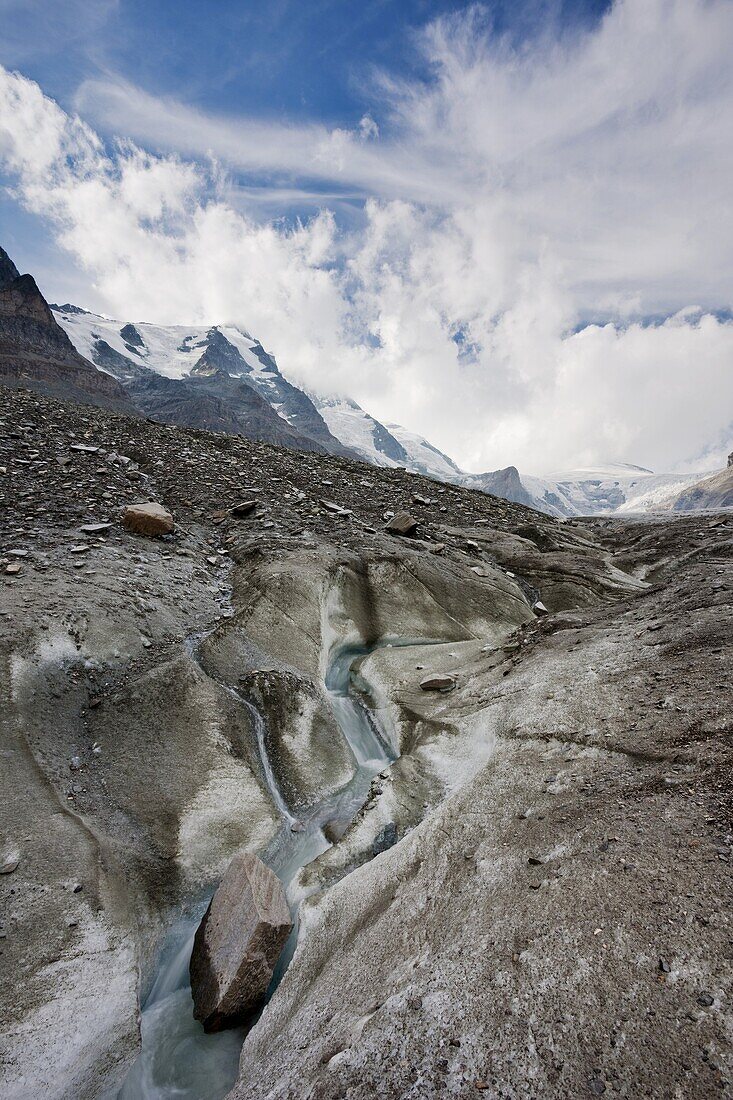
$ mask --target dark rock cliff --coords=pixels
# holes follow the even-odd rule
[[[98,370],[77,352],[66,334],[58,324],[32,276],[19,274],[14,264],[5,251],[0,248],[0,383],[12,387],[20,386],[37,390],[50,396],[132,412],[134,408],[119,382]]]

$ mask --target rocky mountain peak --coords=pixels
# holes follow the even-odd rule
[[[55,320],[33,277],[27,273],[1,286],[0,311],[7,316],[15,316],[28,318],[42,325],[57,328]],[[59,341],[71,347],[71,343],[63,330],[58,329]]]
[[[482,475],[480,488],[486,492],[531,507],[534,502],[521,481],[518,469],[514,465]]]
[[[0,248],[0,288],[20,277],[20,273],[15,265],[4,249]]]
[[[49,303],[49,308],[54,312],[70,315],[91,316],[90,311],[70,303],[61,304],[53,303]]]
[[[205,351],[190,372],[193,377],[207,377],[219,374],[230,376],[239,376],[251,373],[251,368],[246,362],[238,349],[223,334],[218,327],[213,327],[208,331]]]
[[[6,252],[0,248],[0,382],[9,387],[21,386],[33,388],[50,395],[87,403],[100,404],[132,412],[132,406],[118,382],[95,368],[90,362],[77,352],[68,335],[58,323],[31,274],[19,275],[16,267]]]
[[[131,323],[126,323],[120,330],[120,335],[128,347],[137,348],[145,348],[145,343],[137,328]]]

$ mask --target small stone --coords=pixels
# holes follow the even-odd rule
[[[668,974],[672,971],[669,963],[665,958],[659,958],[659,970],[663,973]]]
[[[14,562],[9,564],[5,568],[5,573],[12,576],[20,573],[22,568],[21,562]]]
[[[703,1007],[711,1007],[714,1003],[714,997],[710,993],[706,992],[701,992],[697,998],[697,1003]]]
[[[434,674],[425,678],[420,682],[420,686],[423,691],[431,691],[448,692],[453,690],[456,686],[456,678],[448,674]]]
[[[353,514],[351,510],[345,508],[334,502],[321,498],[320,503],[323,508],[331,513],[345,516]]]
[[[19,859],[15,858],[7,859],[4,862],[0,863],[0,874],[11,874],[19,867]]]
[[[534,866],[539,866],[543,863],[542,859],[536,857],[530,856],[527,861],[529,865]]]
[[[598,1096],[602,1095],[606,1091],[606,1086],[602,1079],[596,1077],[589,1080],[589,1088],[592,1094]]]
[[[395,822],[387,822],[374,839],[372,843],[372,852],[374,856],[386,851],[397,843],[398,838],[397,831],[397,827]]]
[[[545,616],[549,614],[549,612],[543,602],[538,600],[532,605],[532,609],[535,614],[539,617]]]
[[[417,530],[418,523],[408,512],[401,512],[390,519],[386,526],[386,530],[388,533],[404,537],[409,537],[414,536]]]
[[[237,516],[244,516],[248,515],[256,509],[257,505],[257,500],[245,500],[233,505],[229,510],[230,514]]]
[[[99,534],[108,531],[113,527],[112,523],[103,523],[92,523],[81,525],[79,528],[80,531],[91,534]]]

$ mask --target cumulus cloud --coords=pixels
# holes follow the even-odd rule
[[[155,99],[121,81],[85,83],[76,100],[82,118],[69,116],[24,77],[0,71],[0,157],[25,207],[50,220],[61,242],[89,272],[107,312],[128,320],[241,322],[274,351],[287,374],[312,388],[348,392],[378,416],[422,432],[470,470],[513,464],[533,473],[614,458],[667,470],[704,457],[711,466],[727,441],[733,403],[733,325],[713,313],[732,304],[733,214],[728,194],[733,162],[733,7],[725,0],[619,0],[597,28],[570,36],[539,38],[519,51],[491,37],[481,8],[432,23],[419,40],[431,79],[410,83],[382,74],[375,78],[372,108],[350,130],[214,118],[175,101]],[[320,193],[323,206],[308,222],[289,224],[269,216],[283,195]],[[363,200],[363,218],[345,228],[330,194]],[[90,124],[120,139],[104,144]]]

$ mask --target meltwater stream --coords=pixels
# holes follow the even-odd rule
[[[155,977],[141,1014],[142,1049],[120,1092],[117,1100],[219,1100],[228,1093],[236,1079],[245,1030],[233,1030],[207,1035],[194,1019],[188,969],[194,936],[208,898],[195,919],[182,920],[169,932],[159,958]],[[369,647],[342,647],[330,661],[325,683],[336,718],[358,764],[354,776],[344,788],[318,803],[296,819],[291,813],[279,788],[267,753],[264,720],[258,710],[234,689],[222,684],[251,714],[260,754],[264,777],[281,818],[280,828],[260,856],[285,886],[295,926],[277,966],[268,995],[273,992],[292,957],[297,941],[299,899],[293,883],[300,869],[330,847],[322,831],[326,822],[350,823],[365,802],[373,777],[397,757],[380,735],[366,708],[351,691],[353,661],[384,646],[415,644],[396,640],[386,640]],[[198,648],[205,635],[200,635],[189,647],[193,659],[198,661]]]

